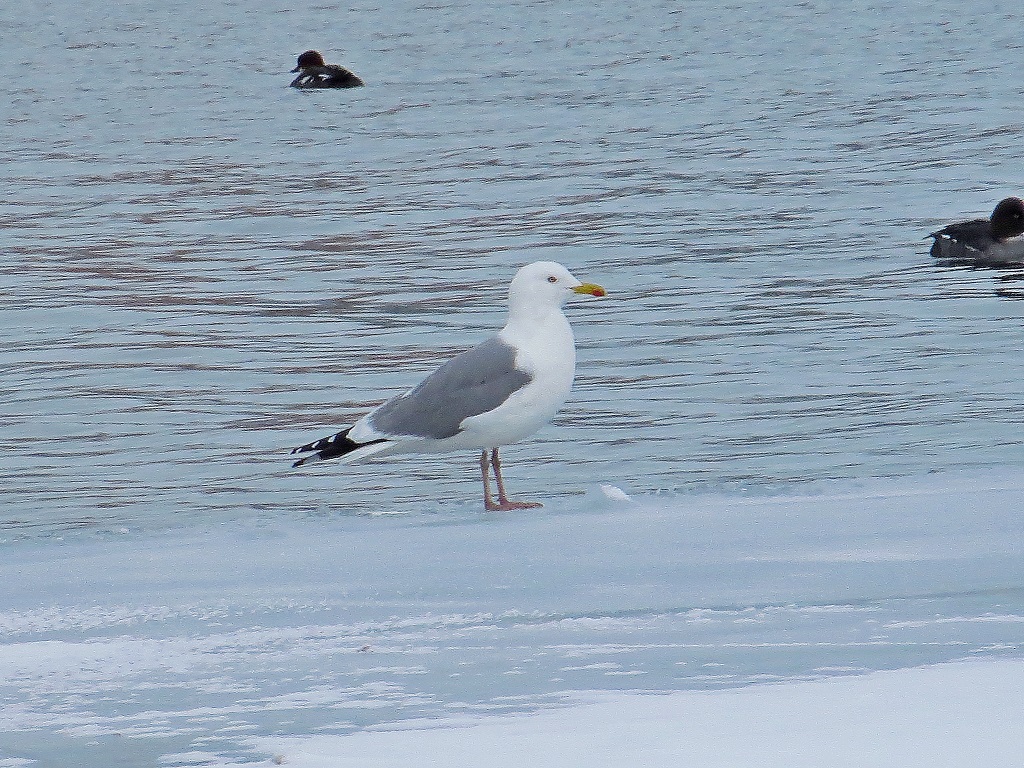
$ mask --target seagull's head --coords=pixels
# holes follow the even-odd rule
[[[606,296],[605,288],[593,283],[583,283],[575,277],[562,265],[554,262],[541,261],[529,264],[521,268],[512,280],[509,291],[510,305],[524,302],[536,305],[547,305],[560,307],[575,294],[583,294],[598,297]]]

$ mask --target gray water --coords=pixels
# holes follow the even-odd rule
[[[578,338],[578,385],[553,425],[504,455],[513,491],[545,502],[566,526],[605,482],[671,511],[697,498],[754,499],[886,481],[928,489],[936,476],[979,478],[980,488],[1019,474],[1024,275],[934,264],[925,235],[950,221],[987,215],[1001,197],[1020,193],[1021,11],[1008,3],[882,3],[520,2],[298,4],[141,2],[122,6],[85,0],[1,9],[3,100],[0,292],[0,538],[7,552],[11,643],[76,638],[89,645],[122,626],[121,607],[134,617],[174,609],[171,624],[147,624],[140,638],[209,631],[221,620],[338,624],[351,608],[325,599],[331,573],[295,589],[319,597],[267,596],[258,609],[217,592],[233,578],[232,547],[256,525],[305,542],[310,524],[343,541],[355,516],[375,515],[368,541],[387,542],[396,525],[476,526],[479,486],[474,456],[408,457],[362,466],[289,470],[291,447],[334,431],[502,325],[507,281],[524,262],[551,258],[610,291],[606,300],[578,300],[567,310]],[[825,666],[872,668],[938,660],[934,648],[1017,647],[1019,629],[871,646],[872,629],[845,609],[869,653],[778,662],[735,650],[762,642],[755,632],[737,646],[731,628],[711,643],[686,633],[703,599],[742,617],[757,604],[829,605],[842,595],[746,591],[717,598],[715,569],[696,580],[710,592],[669,603],[579,607],[581,621],[605,611],[604,628],[627,616],[630,633],[661,624],[651,687],[675,685],[676,648],[693,648],[734,665],[732,682],[802,673]],[[849,577],[859,605],[915,621],[936,607],[912,595],[952,594],[947,615],[1024,612],[1018,550],[1007,559],[980,557],[986,574],[958,598],[953,570],[885,590],[887,573]],[[310,46],[360,74],[366,89],[302,93],[286,87],[296,55]],[[558,691],[544,670],[515,686],[445,691],[448,655],[427,676],[439,703]],[[29,680],[8,699],[58,713],[77,707]],[[183,581],[147,593],[131,587],[147,557]],[[220,569],[207,583],[181,566],[207,536]],[[397,586],[365,619],[384,623],[416,609]],[[442,604],[457,613],[473,602],[464,583]],[[103,701],[124,701],[103,686],[84,696],[83,712]],[[6,743],[9,757],[42,736],[28,729]],[[572,599],[541,609],[531,593],[515,609],[571,611]],[[33,756],[45,763],[70,748],[61,742]],[[84,568],[81,585],[60,573],[61,564]],[[296,718],[322,724],[331,718],[315,707]],[[501,612],[495,586],[480,610]],[[175,603],[187,580],[198,603]],[[171,748],[162,745],[136,760],[145,765]],[[23,680],[49,679],[43,662]],[[359,724],[390,717],[370,708]],[[441,622],[457,636],[461,619]],[[586,643],[612,642],[598,630]]]
[[[207,11],[169,2],[119,8],[88,2],[73,7],[47,3],[8,19],[2,88],[12,107],[4,121],[2,312],[4,527],[102,526],[250,513],[289,514],[302,504],[356,510],[477,497],[473,457],[452,457],[294,476],[286,472],[288,448],[333,430],[501,326],[505,285],[519,264],[552,258],[610,289],[609,299],[570,309],[580,345],[579,386],[557,424],[509,455],[515,486],[573,494],[584,480],[618,481],[637,491],[777,486],[835,478],[914,475],[952,468],[1019,466],[1024,454],[1018,427],[1022,306],[1007,275],[936,267],[922,238],[943,222],[987,213],[1000,197],[1017,192],[1021,45],[1010,13],[995,6],[964,16],[959,3],[828,6],[688,3],[602,4],[584,10],[567,3],[319,6],[294,10],[258,3],[219,4]],[[285,88],[295,53],[313,44],[354,69],[371,85],[365,89],[311,93]]]

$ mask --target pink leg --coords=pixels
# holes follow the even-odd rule
[[[482,476],[484,491],[484,502],[485,510],[490,511],[496,511],[500,510],[500,506],[495,504],[492,499],[490,485],[490,477],[488,455],[487,450],[483,450],[480,459],[480,465]]]
[[[498,491],[498,505],[493,509],[503,511],[521,509],[542,508],[542,504],[535,502],[519,502],[508,499],[505,490],[501,470],[498,448],[493,448],[491,455],[491,459],[490,463],[493,468]],[[486,450],[484,454],[486,457]]]

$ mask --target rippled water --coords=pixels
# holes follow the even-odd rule
[[[200,12],[176,2],[117,9],[86,1],[69,19],[58,2],[14,19],[2,86],[13,108],[5,119],[2,300],[4,528],[118,524],[181,515],[287,514],[302,506],[357,510],[476,497],[473,456],[399,461],[380,467],[289,474],[287,448],[338,427],[501,324],[504,286],[518,264],[552,258],[610,289],[610,298],[571,308],[580,346],[579,386],[557,425],[508,456],[515,487],[567,494],[608,479],[638,491],[774,486],[818,480],[1019,464],[1024,457],[1017,417],[1022,377],[1020,287],[999,273],[943,269],[931,263],[923,236],[945,220],[986,213],[1019,183],[1019,43],[1010,11],[978,8],[965,20],[958,4],[822,6],[653,2],[577,8],[565,2],[329,5],[294,10],[239,1]],[[370,85],[358,91],[300,93],[285,87],[294,53],[314,44],[355,69]]]

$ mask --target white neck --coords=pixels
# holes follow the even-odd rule
[[[558,306],[542,308],[530,305],[511,312],[507,323],[500,333],[500,338],[519,347],[533,350],[529,359],[517,359],[517,366],[532,373],[540,368],[549,367],[555,372],[556,377],[566,382],[570,387],[575,367],[575,348],[574,335],[567,319]]]

